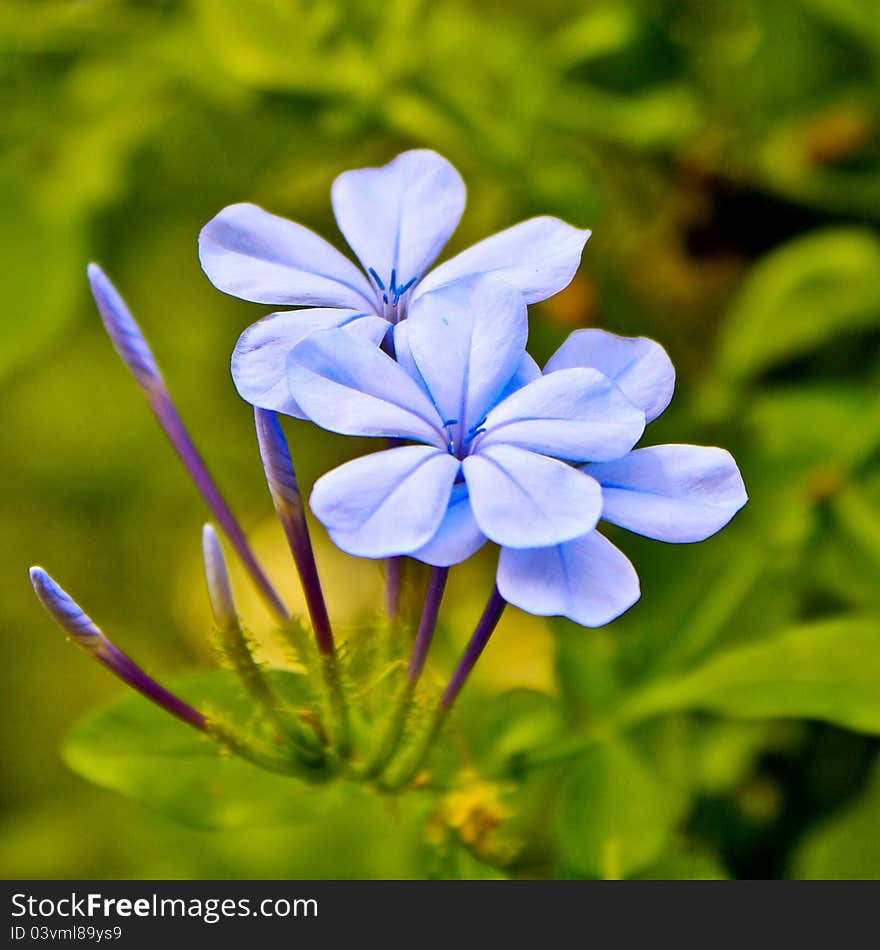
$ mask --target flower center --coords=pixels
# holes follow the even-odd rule
[[[406,301],[405,296],[414,285],[418,278],[414,276],[404,283],[398,284],[396,269],[392,268],[389,281],[387,283],[383,281],[376,270],[371,267],[367,270],[377,289],[377,298],[381,299],[382,316],[392,323],[396,323],[406,318]]]
[[[458,419],[448,419],[444,423],[447,439],[447,446],[449,453],[459,459],[463,459],[474,452],[475,441],[482,433],[486,431],[484,426],[485,418],[465,432]]]

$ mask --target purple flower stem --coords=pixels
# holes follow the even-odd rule
[[[481,617],[455,671],[446,688],[441,699],[439,708],[444,716],[450,709],[487,644],[499,621],[507,603],[495,586]]]
[[[268,485],[275,509],[284,530],[301,583],[319,652],[325,656],[333,656],[335,652],[334,639],[303,506],[288,445],[275,413],[255,408],[255,424],[260,452]]]
[[[122,680],[150,700],[176,717],[200,730],[205,731],[205,716],[193,708],[152,679],[124,653],[108,640],[99,651],[95,651],[91,654]]]
[[[209,473],[167,392],[147,393],[147,398],[162,428],[199,491],[221,527],[275,618],[283,624],[289,620],[289,612],[258,562],[239,524]]]
[[[333,656],[335,651],[334,639],[311,541],[304,514],[301,509],[287,523],[282,519],[289,544],[297,569],[319,652],[325,656]]]
[[[382,771],[395,752],[404,729],[418,681],[423,670],[436,626],[438,615],[450,568],[433,567],[412,654],[408,666],[405,680],[401,687],[391,715],[364,770],[365,777],[374,777]]]
[[[65,632],[71,636],[74,642],[128,685],[157,705],[184,722],[203,732],[207,731],[207,722],[205,716],[156,682],[111,642],[79,606],[41,567],[31,567],[30,576],[35,593],[48,613]]]
[[[427,593],[413,650],[407,671],[407,680],[414,687],[422,673],[436,626],[440,606],[444,593],[449,572],[449,568],[443,567],[433,567],[431,573]]]
[[[304,510],[287,442],[275,413],[255,408],[255,424],[260,452],[269,489],[277,514],[284,529],[303,590],[318,650],[323,679],[332,716],[338,754],[345,759],[350,753],[350,724],[341,671]]]
[[[288,611],[256,559],[241,528],[209,473],[175,407],[151,349],[122,297],[98,264],[89,264],[88,276],[94,299],[106,330],[116,351],[144,394],[159,423],[204,499],[233,546],[270,610],[282,623],[289,618]]]
[[[412,754],[397,772],[382,783],[382,789],[391,792],[398,791],[408,785],[419,772],[428,756],[435,741],[440,733],[451,708],[495,629],[507,604],[495,586],[455,671],[444,692],[428,728]]]

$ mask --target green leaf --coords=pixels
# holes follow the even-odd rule
[[[474,723],[476,734],[482,737],[480,748],[489,772],[506,771],[523,754],[540,747],[558,736],[563,728],[562,713],[558,701],[546,694],[525,688],[508,691],[484,705],[485,714]]]
[[[588,10],[566,24],[550,42],[550,52],[558,66],[568,68],[586,61],[611,55],[626,47],[634,39],[638,26],[634,12],[621,6],[609,4],[598,8]]]
[[[279,3],[274,0],[257,0],[245,6],[230,0],[198,0],[196,7],[202,39],[213,52],[222,68],[241,84],[262,89],[294,90],[321,95],[343,92],[360,97],[381,83],[384,71],[370,68],[367,52],[354,43],[337,42],[337,22],[343,14],[335,6],[326,4]]]
[[[773,365],[817,348],[840,332],[850,332],[880,324],[880,242],[872,231],[853,228],[824,230],[797,239],[768,255],[754,269],[743,285],[728,313],[722,335],[719,368],[728,378],[743,379],[757,374]]]
[[[755,768],[755,763],[771,744],[770,740],[775,723],[717,719],[709,719],[700,723],[695,740],[695,749],[697,758],[696,779],[699,791],[705,795],[718,797],[730,793],[745,781]]]
[[[820,719],[861,732],[880,735],[880,626],[874,617],[835,620],[802,625],[762,641],[729,650],[682,677],[658,682],[635,695],[622,711],[622,720],[631,722],[677,710],[700,709],[740,718],[801,718]]]
[[[828,469],[831,462],[843,473],[864,463],[875,450],[880,440],[880,395],[874,386],[832,385],[810,385],[775,389],[757,398],[749,415],[749,425],[753,430],[762,454],[775,469],[787,467],[799,469],[801,480],[807,479],[815,469]],[[784,470],[785,480],[790,482],[791,472]]]
[[[433,867],[431,867],[430,877],[434,879],[451,880],[504,880],[508,879],[506,874],[498,868],[484,862],[475,857],[467,848],[457,843],[453,843],[448,846],[448,851],[435,858]]]
[[[660,853],[670,832],[673,818],[659,780],[640,759],[629,745],[620,740],[594,745],[579,759],[562,792],[556,826],[557,846],[565,867],[577,876],[611,878],[624,877],[649,865]]]
[[[880,27],[876,15],[878,9],[876,4],[862,0],[799,0],[800,4],[820,18],[825,20],[831,25],[847,31],[854,40],[865,43],[873,41],[876,48],[880,49]]]
[[[665,855],[637,876],[642,880],[728,880],[731,876],[713,855],[701,852],[675,850]]]
[[[73,315],[79,289],[84,283],[84,265],[81,259],[82,237],[77,221],[54,219],[37,205],[32,194],[24,189],[21,182],[0,174],[0,204],[4,208],[0,220],[0,256],[4,263],[3,291],[6,304],[4,322],[4,344],[0,351],[0,378],[31,360],[66,327]]]
[[[77,723],[66,739],[62,750],[65,761],[74,771],[96,784],[135,799],[186,824],[202,828],[222,828],[293,823],[311,820],[331,807],[334,791],[307,785],[296,779],[265,772],[219,749],[218,745],[136,694],[131,692],[104,710]],[[170,688],[200,709],[220,709],[238,724],[245,725],[253,708],[233,674],[213,671],[189,674],[172,682]],[[275,686],[295,702],[304,690],[303,677],[297,673],[272,671]]]
[[[568,716],[576,720],[588,720],[598,712],[613,706],[623,686],[619,669],[620,640],[609,631],[600,629],[585,635],[584,628],[564,618],[554,618],[550,622],[556,636],[557,647],[555,661],[556,676]]]
[[[685,817],[690,810],[692,803],[696,767],[694,727],[689,715],[672,715],[642,724],[627,735],[633,749],[657,779],[670,821],[674,823]]]
[[[669,83],[620,95],[587,84],[572,84],[561,87],[556,93],[557,107],[549,117],[550,122],[567,132],[572,132],[611,142],[635,149],[652,149],[677,145],[694,133],[699,121],[698,106],[690,88],[678,83]]]
[[[839,880],[880,880],[880,836],[877,832],[880,827],[880,759],[878,759],[869,787],[859,800],[808,833],[795,856],[792,877],[800,879]]]
[[[817,540],[809,565],[814,584],[840,600],[851,605],[851,610],[876,614],[880,609],[880,492],[865,479],[858,483],[851,481],[843,484],[828,498],[822,534]]]
[[[832,507],[840,526],[847,537],[876,569],[880,569],[880,510],[871,497],[857,486],[849,484],[832,497]]]

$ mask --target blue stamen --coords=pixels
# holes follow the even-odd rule
[[[375,283],[379,290],[383,292],[382,296],[382,300],[385,305],[395,308],[399,305],[401,299],[406,292],[411,289],[419,277],[415,276],[399,287],[397,283],[397,273],[396,268],[392,268],[390,279],[387,285],[381,278],[375,268],[371,267],[366,270]]]
[[[404,285],[399,287],[395,287],[393,291],[395,296],[393,302],[395,307],[397,305],[400,299],[413,285],[416,281],[417,277],[413,277]]]

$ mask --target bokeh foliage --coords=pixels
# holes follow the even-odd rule
[[[0,6],[0,258],[4,280],[0,478],[3,739],[0,868],[5,876],[415,876],[880,877],[880,236],[880,4],[873,0],[616,0],[612,2],[411,0],[5,0]],[[678,367],[677,396],[649,438],[729,446],[741,464],[752,501],[723,534],[701,545],[672,547],[621,534],[620,542],[642,574],[643,600],[622,620],[599,632],[507,615],[453,723],[472,769],[442,801],[410,796],[390,804],[355,790],[320,793],[256,773],[233,780],[253,798],[218,805],[222,834],[173,823],[211,813],[198,775],[172,806],[140,780],[135,802],[84,782],[65,768],[57,749],[74,720],[120,694],[118,686],[59,640],[28,589],[25,567],[44,562],[123,646],[163,679],[212,662],[197,550],[203,510],[103,336],[87,295],[85,262],[98,259],[126,294],[207,457],[292,603],[295,589],[262,482],[249,411],[233,393],[227,361],[237,333],[263,311],[216,293],[199,271],[194,242],[200,226],[228,202],[251,199],[340,241],[329,213],[328,186],[339,170],[382,162],[408,146],[433,146],[455,163],[469,185],[469,206],[450,252],[532,213],[553,213],[594,230],[580,275],[564,294],[532,310],[531,352],[545,358],[571,328],[589,324],[660,339]],[[110,789],[148,775],[187,738],[134,697],[80,727],[66,747],[67,761]],[[441,681],[478,612],[493,569],[489,552],[453,576],[432,674]],[[379,571],[320,547],[333,610],[351,629],[380,593]],[[296,423],[287,428],[304,485],[351,451],[346,443]],[[109,777],[93,742],[77,761],[76,743],[89,728],[112,750],[115,720],[142,722],[144,743],[127,751],[140,770]],[[277,794],[277,814],[300,819],[281,828],[231,828]],[[239,580],[244,611],[258,634],[270,626]],[[196,672],[189,689],[220,689]]]

